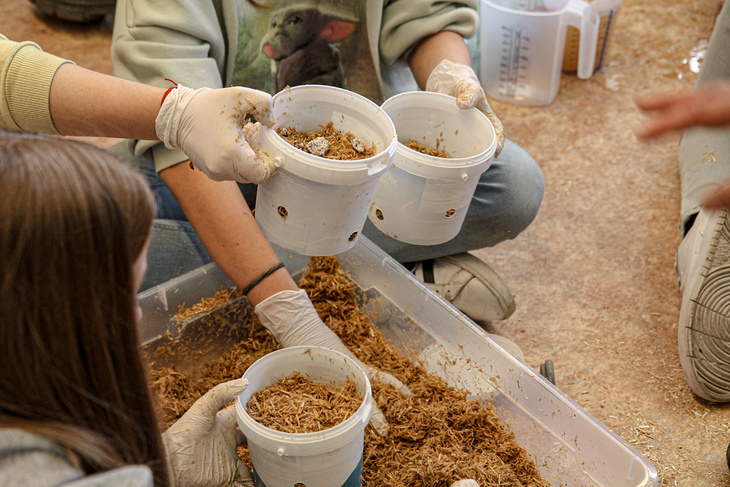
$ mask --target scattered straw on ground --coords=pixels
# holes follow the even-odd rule
[[[409,140],[403,144],[409,148],[418,152],[423,153],[427,155],[444,158],[450,158],[449,154],[444,150],[438,149],[438,145],[436,149],[432,148],[420,143],[415,140]]]
[[[336,426],[351,417],[357,410],[363,401],[356,389],[356,385],[349,377],[343,385],[313,383],[300,372],[296,372],[279,380],[275,384],[253,394],[247,405],[247,413],[260,424],[269,428],[286,433],[307,433],[318,432]]]
[[[368,146],[350,132],[344,133],[334,128],[332,121],[323,126],[320,124],[321,130],[314,132],[298,132],[294,127],[285,127],[278,130],[278,134],[293,146],[308,153],[334,160],[355,160],[368,158],[375,155],[375,145]]]
[[[372,381],[373,396],[391,426],[387,437],[380,437],[370,427],[366,428],[362,481],[364,486],[447,486],[459,479],[475,479],[481,487],[512,486],[544,487],[548,485],[540,476],[532,459],[516,442],[513,434],[500,421],[491,405],[468,399],[465,392],[449,387],[443,379],[428,373],[400,353],[394,350],[357,304],[358,289],[334,257],[311,258],[310,267],[299,283],[309,294],[323,321],[338,334],[351,351],[361,360],[395,376],[407,385],[414,394],[410,397],[401,396],[392,386]],[[171,424],[201,395],[217,383],[239,377],[256,359],[278,348],[273,336],[262,327],[254,315],[249,313],[246,321],[238,324],[248,335],[234,344],[218,360],[200,367],[199,377],[183,376],[178,372],[158,368],[155,372],[155,385],[161,397],[165,424]],[[243,447],[238,449],[242,460],[250,466],[247,449]],[[241,307],[245,301],[241,300],[235,305]]]

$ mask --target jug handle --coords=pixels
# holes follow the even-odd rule
[[[582,79],[587,79],[591,77],[594,70],[600,20],[598,13],[591,5],[582,0],[570,0],[568,4],[565,8],[563,17],[567,25],[572,25],[580,30],[579,54],[578,59],[577,76]]]

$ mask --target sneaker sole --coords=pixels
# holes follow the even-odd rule
[[[680,358],[687,382],[694,393],[707,400],[714,402],[730,402],[730,228],[727,211],[723,211],[717,219],[706,253],[706,258],[688,302],[683,302],[680,317],[678,335]]]

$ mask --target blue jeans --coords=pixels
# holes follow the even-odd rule
[[[157,215],[153,225],[148,252],[148,268],[139,290],[143,291],[193,270],[213,261],[169,189],[156,172],[152,163],[135,157],[127,148],[126,142],[120,142],[107,150],[130,162],[148,181],[156,197],[157,205]]]
[[[514,238],[530,225],[536,216],[544,196],[544,179],[540,168],[531,156],[515,143],[507,140],[500,156],[493,161],[489,169],[482,174],[460,232],[455,238],[443,244],[431,246],[412,245],[394,239],[380,232],[368,219],[362,233],[399,262],[404,263],[436,258],[493,246],[503,241]],[[128,160],[148,179],[158,201],[158,219],[154,224],[149,254],[149,266],[142,290],[178,276],[211,261],[210,257],[195,233],[174,197],[155,171],[150,162],[132,156],[126,148],[126,143],[121,143],[109,149]],[[251,207],[255,204],[256,185],[240,184],[241,191]]]

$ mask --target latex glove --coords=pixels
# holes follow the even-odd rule
[[[487,116],[494,128],[497,140],[496,157],[501,153],[505,138],[503,126],[501,122],[494,113],[489,104],[485,93],[473,69],[466,65],[452,62],[448,60],[442,60],[431,73],[427,81],[426,90],[446,94],[455,97],[458,106],[463,109],[475,107]]]
[[[455,482],[451,484],[451,487],[479,487],[479,485],[475,480],[471,479],[464,479]]]
[[[231,180],[243,183],[259,184],[267,180],[275,171],[275,164],[267,154],[261,150],[257,134],[261,123],[271,126],[269,111],[272,97],[267,93],[249,88],[237,87],[216,89],[204,88],[195,90],[178,84],[166,97],[157,116],[155,126],[157,135],[167,148],[184,150],[193,164],[211,179],[216,181]],[[243,121],[247,114],[253,115],[258,122]]]
[[[237,427],[234,406],[223,408],[225,404],[231,401],[245,390],[249,380],[241,378],[217,385],[196,401],[190,409],[162,435],[173,484],[178,487],[242,485],[249,486],[255,485],[251,472],[238,458],[237,449],[243,438]]]
[[[332,330],[323,323],[305,291],[284,290],[271,296],[257,305],[254,310],[264,326],[273,333],[278,342],[284,347],[297,346],[317,346],[330,348],[340,352],[351,358],[363,369],[370,380],[374,380],[393,385],[403,394],[410,395],[411,391],[400,381],[391,375],[363,363],[355,357]],[[385,436],[390,428],[387,421],[375,402],[373,400],[373,411],[371,416],[370,423],[379,435]]]

